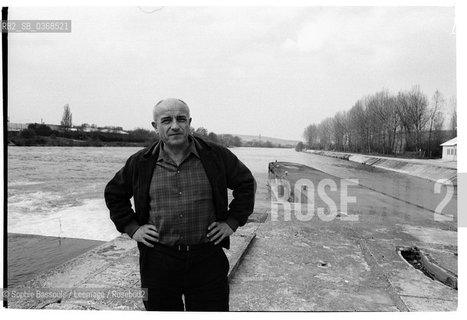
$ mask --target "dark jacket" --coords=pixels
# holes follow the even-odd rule
[[[194,142],[204,168],[211,184],[215,209],[216,221],[226,221],[235,232],[238,226],[243,226],[247,221],[249,215],[253,213],[256,183],[249,169],[229,150],[222,146],[194,137]],[[110,211],[110,217],[116,226],[117,230],[132,236],[137,229],[148,222],[149,216],[149,189],[160,147],[160,143],[156,143],[151,146],[136,153],[129,158],[124,166],[106,186],[104,195],[106,204]],[[233,190],[233,200],[228,204],[227,188]],[[229,239],[225,238],[220,244],[224,247],[229,248]],[[130,200],[134,196],[135,211],[133,210]]]

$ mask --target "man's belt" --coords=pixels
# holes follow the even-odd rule
[[[195,245],[180,244],[174,245],[172,246],[159,243],[155,243],[155,245],[157,245],[177,251],[182,252],[187,252],[200,250],[204,249],[213,248],[215,247],[214,243],[210,242],[206,242],[208,243],[194,244]]]

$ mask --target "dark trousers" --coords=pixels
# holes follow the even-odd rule
[[[229,288],[227,276],[229,268],[229,262],[221,246],[211,246],[197,250],[185,252],[176,251],[172,248],[157,244],[152,248],[140,245],[140,271],[142,288],[147,288],[147,300],[143,302],[147,311],[229,311]],[[184,304],[182,299],[184,295]]]

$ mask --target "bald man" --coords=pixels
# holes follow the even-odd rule
[[[188,105],[180,99],[171,98],[159,101],[154,107],[152,125],[161,139],[151,146],[132,155],[123,167],[106,186],[105,199],[112,220],[120,232],[126,233],[137,242],[140,255],[139,261],[142,288],[147,288],[148,296],[144,303],[146,310],[171,311],[229,311],[228,260],[222,248],[229,248],[229,236],[240,226],[245,224],[254,207],[255,181],[249,169],[228,149],[190,134],[191,115]],[[233,190],[233,200],[228,204],[227,189]],[[134,211],[129,200],[134,197]]]

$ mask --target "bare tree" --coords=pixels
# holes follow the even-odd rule
[[[387,117],[386,126],[388,133],[389,149],[391,153],[395,152],[396,148],[396,138],[397,130],[400,125],[400,120],[399,116],[397,112],[397,104],[395,96],[389,96],[387,103],[388,103],[387,108]]]
[[[309,124],[305,129],[303,135],[307,144],[308,148],[317,148],[319,143],[319,135],[318,128],[316,124]]]
[[[61,125],[65,130],[69,130],[72,126],[72,114],[70,108],[68,104],[67,103],[64,107],[64,111],[62,116]]]
[[[433,129],[433,151],[432,156],[441,157],[442,155],[442,147],[440,147],[440,144],[444,142],[443,128],[444,122],[444,113],[440,112],[435,118]]]
[[[346,113],[344,112],[338,112],[333,118],[332,124],[333,138],[334,136],[335,145],[338,151],[339,150],[346,151],[346,146],[348,145],[346,119]]]
[[[386,154],[398,152],[428,150],[427,155],[434,156],[440,151],[436,146],[438,140],[442,139],[442,130],[444,119],[442,111],[444,100],[440,92],[436,92],[430,105],[427,96],[415,85],[410,91],[401,91],[396,95],[392,94],[386,90],[382,90],[374,94],[363,97],[356,102],[350,110],[337,112],[333,117],[326,118],[318,124],[311,124],[304,129],[304,137],[310,148],[331,149],[340,151],[363,152],[369,153],[374,152]],[[457,127],[455,110],[454,109],[451,126]]]
[[[450,130],[454,131],[453,132],[453,136],[451,137],[456,137],[457,135],[457,101],[456,97],[452,97],[450,101],[451,106],[452,110],[451,118],[450,123]]]
[[[419,86],[414,86],[409,94],[409,102],[410,100],[409,109],[409,114],[415,133],[416,143],[416,147],[417,151],[421,149],[422,143],[422,133],[428,120],[428,114],[427,109],[428,103],[428,99],[425,94],[422,93]]]
[[[354,147],[353,151],[360,152],[369,152],[369,133],[370,129],[369,125],[368,116],[366,110],[366,105],[364,100],[360,99],[354,105],[349,112],[349,125],[351,128],[350,130],[354,133],[353,135]]]
[[[328,150],[332,147],[334,143],[333,138],[333,132],[332,128],[333,124],[333,121],[331,117],[329,117],[325,119],[318,125],[319,137],[319,141],[320,145],[323,149]]]
[[[428,112],[428,156],[432,158],[432,138],[434,127],[439,128],[439,123],[443,121],[442,111],[445,101],[442,93],[436,90],[432,98],[432,102]]]
[[[405,92],[399,92],[396,99],[396,108],[400,121],[400,126],[401,132],[400,139],[400,145],[401,151],[405,151],[410,147],[412,135],[411,136],[412,128],[411,123],[408,115],[409,103],[408,94]],[[405,138],[405,147],[402,141],[403,135]]]
[[[390,94],[387,90],[382,90],[371,97],[370,110],[369,110],[372,114],[374,123],[373,127],[376,135],[378,137],[377,144],[380,153],[392,153],[394,149],[395,140],[397,128],[399,125],[399,118],[396,106],[396,98]]]
[[[418,86],[414,86],[410,92],[399,92],[396,103],[397,111],[405,133],[406,141],[406,149],[411,149],[412,145],[418,152],[421,148],[422,144],[422,134],[428,120],[428,114],[427,109],[428,103],[428,99],[425,94],[423,94]]]

